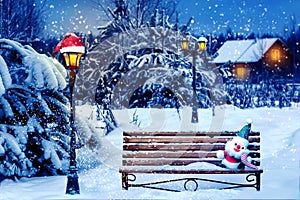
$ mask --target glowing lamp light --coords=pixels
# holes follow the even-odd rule
[[[83,54],[84,53],[72,52],[67,52],[63,53],[63,54],[66,64],[66,68],[80,68],[80,60]]]
[[[201,36],[197,41],[199,46],[199,50],[201,51],[205,51],[206,49],[206,45],[208,41],[205,37]]]
[[[182,38],[181,45],[182,49],[185,51],[187,51],[189,47],[189,41],[190,43],[189,39],[185,39],[187,38],[183,39]]]

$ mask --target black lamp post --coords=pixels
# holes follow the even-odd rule
[[[196,89],[196,66],[195,68],[196,62],[196,56],[198,53],[198,49],[195,48],[195,49],[190,52],[190,55],[191,53],[193,59],[192,62],[192,85],[193,90],[192,109],[192,117],[191,122],[194,123],[198,123],[198,113],[197,111],[198,107],[198,103]],[[201,53],[206,50],[207,39],[205,37],[201,36],[197,41],[200,52]],[[184,50],[185,54],[186,56],[189,48],[189,44],[190,42],[188,38],[184,38],[181,42],[182,49]]]
[[[75,108],[73,100],[73,92],[75,83],[76,75],[76,70],[80,68],[79,66],[81,57],[84,53],[85,49],[84,45],[79,37],[72,33],[68,33],[63,39],[56,47],[53,53],[54,54],[59,51],[63,54],[65,61],[65,68],[70,71],[69,75],[70,103],[70,128],[69,132],[70,138],[69,166],[69,171],[67,177],[68,178],[67,183],[66,194],[80,194],[79,184],[78,179],[76,160],[76,151],[77,147],[76,140],[76,136],[77,132],[74,120],[74,116]]]

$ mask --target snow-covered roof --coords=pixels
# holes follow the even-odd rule
[[[219,63],[225,63],[229,61],[235,63],[243,63],[258,62],[262,57],[277,40],[280,40],[277,38],[266,38],[264,39],[242,40],[240,40],[226,41],[221,48],[217,51],[215,59],[211,62],[218,64]]]

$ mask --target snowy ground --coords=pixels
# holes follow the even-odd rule
[[[101,142],[101,147],[95,151],[92,156],[87,154],[84,148],[78,152],[78,157],[80,169],[79,173],[81,194],[76,196],[66,195],[65,192],[67,177],[65,176],[30,178],[24,178],[17,182],[6,180],[0,184],[0,199],[89,199],[206,199],[241,199],[245,198],[252,199],[300,199],[300,193],[299,155],[300,148],[300,107],[294,105],[293,107],[281,109],[275,108],[262,108],[242,110],[229,106],[215,109],[216,117],[212,117],[212,110],[199,110],[199,124],[195,125],[190,123],[190,109],[187,108],[180,111],[181,121],[176,110],[142,109],[137,111],[139,127],[131,123],[133,114],[136,110],[121,110],[114,111],[121,128],[103,138],[100,131],[94,134],[99,134]],[[121,190],[121,178],[118,171],[121,161],[121,147],[122,143],[121,134],[121,130],[170,130],[174,131],[187,130],[238,130],[244,125],[247,118],[253,118],[253,123],[252,130],[257,131],[261,131],[261,142],[262,164],[261,168],[263,169],[261,191],[259,192],[252,188],[248,188],[227,190],[207,189],[194,192],[183,192],[179,193],[169,192],[140,188],[131,188],[127,191]],[[92,112],[89,106],[76,108],[81,117],[87,119]],[[100,126],[95,123],[95,119],[90,119],[88,123]],[[238,178],[231,174],[227,179],[234,180]],[[99,164],[90,160],[98,159],[103,164]]]

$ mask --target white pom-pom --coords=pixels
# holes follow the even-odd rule
[[[252,122],[253,122],[251,118],[249,118],[246,120],[247,124],[252,124]]]

